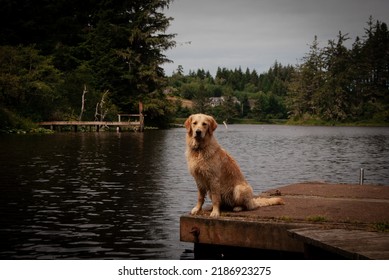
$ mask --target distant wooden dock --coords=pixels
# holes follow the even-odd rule
[[[194,216],[188,214],[180,217],[180,237],[181,241],[194,243],[195,257],[205,259],[229,258],[236,259],[380,259],[389,259],[389,186],[337,184],[312,183],[304,183],[286,186],[260,194],[266,196],[281,195],[285,201],[285,205],[280,205],[260,208],[254,211],[234,212],[225,212],[217,219],[209,217],[210,211],[205,210],[202,214]]]
[[[86,127],[90,129],[88,130],[93,130],[98,131],[103,127],[115,127],[119,132],[123,128],[133,129],[137,131],[143,132],[144,128],[144,114],[118,114],[118,122],[98,121],[51,121],[39,122],[37,123],[39,126],[48,127],[52,130],[56,130],[57,128],[61,129],[63,127],[72,127],[76,133],[80,127]],[[123,117],[128,118],[128,121],[122,121]],[[129,121],[132,119],[137,119],[135,120]]]

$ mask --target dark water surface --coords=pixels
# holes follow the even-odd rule
[[[52,135],[0,135],[0,259],[169,259],[192,258],[192,245],[179,242],[179,216],[190,211],[196,200],[196,187],[187,170],[184,154],[185,146],[185,129],[173,129],[162,131],[148,131],[142,133],[59,133]],[[315,127],[235,125],[226,128],[221,125],[216,132],[219,142],[235,157],[247,179],[253,186],[256,193],[295,182],[318,181],[357,183],[360,167],[365,169],[367,184],[389,184],[389,128]]]

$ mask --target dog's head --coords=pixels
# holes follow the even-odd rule
[[[212,136],[214,131],[217,127],[217,123],[213,117],[208,115],[202,114],[194,114],[189,117],[185,122],[185,128],[186,126],[188,136],[195,139],[195,140],[200,141],[208,136]]]

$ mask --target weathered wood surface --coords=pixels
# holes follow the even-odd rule
[[[281,195],[286,204],[260,208],[253,211],[233,212],[222,212],[222,216],[216,219],[209,217],[210,210],[205,210],[199,215],[185,215],[180,218],[180,235],[181,241],[202,244],[222,245],[275,250],[282,250],[292,252],[304,252],[306,244],[323,244],[321,248],[343,256],[347,258],[383,258],[387,258],[389,232],[371,232],[382,226],[387,228],[389,223],[389,186],[315,183],[302,183],[283,187],[263,193],[262,196]],[[361,251],[352,245],[354,243],[351,230],[358,230],[360,239],[364,240],[362,233],[374,238],[376,246],[371,255]],[[351,246],[337,246],[335,242],[337,237],[333,232],[323,230],[338,230],[344,230],[343,235],[339,235],[339,241]],[[310,228],[312,235],[298,235],[298,230],[304,228]],[[322,239],[326,234],[328,234],[328,240]],[[341,248],[334,251],[332,248]],[[354,252],[353,247],[359,250]],[[320,231],[322,236],[318,236]]]
[[[182,241],[205,244],[212,244],[261,249],[270,250],[275,250],[293,252],[303,252],[303,247],[301,243],[288,236],[287,230],[300,225],[291,224],[253,221],[241,219],[225,218],[216,219],[205,217],[195,217],[187,215],[180,218],[180,236]]]
[[[389,233],[381,232],[374,232],[358,230],[334,229],[317,229],[308,228],[304,229],[297,229],[289,230],[290,236],[297,240],[299,240],[305,244],[312,246],[343,256],[348,259],[384,259],[389,260]]]

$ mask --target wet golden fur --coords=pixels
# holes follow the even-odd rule
[[[220,207],[228,207],[236,211],[240,211],[244,209],[251,210],[263,206],[283,204],[282,198],[254,198],[252,187],[248,183],[245,179],[237,163],[218,143],[213,134],[218,125],[212,116],[201,114],[193,114],[185,122],[185,126],[187,130],[186,141],[187,146],[186,151],[186,156],[189,170],[196,182],[198,189],[198,198],[197,205],[192,209],[191,214],[196,215],[202,208],[206,194],[208,193],[212,201],[212,209],[211,216],[214,217],[220,216]]]

